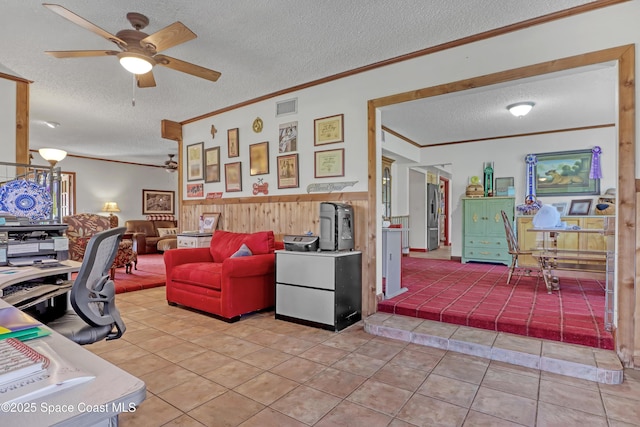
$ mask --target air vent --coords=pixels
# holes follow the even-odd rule
[[[276,117],[297,113],[297,98],[296,98],[276,103]]]

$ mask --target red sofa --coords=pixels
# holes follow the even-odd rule
[[[238,320],[241,315],[274,306],[275,278],[275,257],[274,250],[283,248],[281,241],[276,244],[272,230],[253,233],[238,233],[218,230],[214,233],[209,248],[196,248],[174,249],[164,252],[164,258],[166,269],[166,298],[170,305],[178,304],[216,315],[230,321]],[[244,244],[251,250],[251,256],[232,257]]]

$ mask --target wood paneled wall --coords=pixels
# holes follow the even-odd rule
[[[334,202],[351,204],[354,210],[355,249],[363,253],[362,280],[362,316],[367,316],[376,312],[375,289],[376,276],[370,276],[369,264],[375,261],[375,248],[368,247],[367,228],[368,204],[366,192],[353,192],[349,193],[305,194],[289,196],[267,196],[189,201],[183,201],[180,219],[180,230],[197,230],[200,215],[207,212],[221,212],[218,229],[237,232],[253,232],[267,230],[272,230],[279,241],[285,235],[302,235],[309,231],[319,236],[319,212],[320,202]]]

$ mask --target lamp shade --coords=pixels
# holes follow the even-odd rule
[[[120,212],[120,210],[117,204],[117,202],[105,202],[105,203],[102,209],[103,212]]]
[[[153,64],[150,59],[143,55],[130,52],[124,52],[117,55],[122,66],[128,71],[134,74],[146,74],[153,68]]]
[[[532,102],[522,102],[513,104],[507,106],[507,110],[516,117],[522,117],[528,114],[532,109],[535,104]]]
[[[39,148],[39,154],[53,166],[58,162],[62,160],[67,156],[67,152],[63,150],[51,148]]]

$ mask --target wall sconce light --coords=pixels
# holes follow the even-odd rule
[[[56,164],[67,156],[67,152],[63,150],[51,148],[39,148],[39,154],[46,160],[50,163],[53,168]]]
[[[118,217],[113,214],[113,212],[120,212],[120,210],[117,204],[117,202],[105,202],[105,203],[102,209],[103,212],[107,212],[109,213],[109,217],[111,228],[119,227],[118,226],[119,221]]]
[[[507,106],[507,110],[516,117],[522,117],[528,114],[532,109],[535,103],[531,102],[522,102],[513,104]]]

